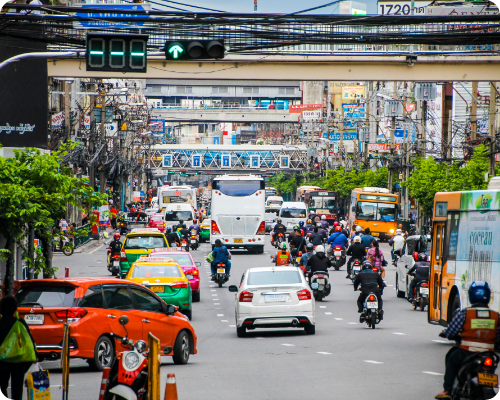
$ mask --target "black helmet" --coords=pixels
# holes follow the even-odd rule
[[[362,263],[362,268],[365,269],[372,269],[372,263],[371,265],[370,261],[366,260]]]
[[[427,261],[427,255],[424,253],[420,253],[418,256],[418,261]]]
[[[312,243],[309,243],[306,245],[306,249],[307,251],[314,250],[314,245]]]
[[[179,225],[182,225],[184,221],[181,219],[179,221]]]

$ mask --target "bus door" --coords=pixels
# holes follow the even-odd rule
[[[444,316],[441,312],[441,303],[442,305],[441,292],[442,272],[443,266],[442,253],[445,230],[445,222],[435,222],[433,229],[432,247],[431,256],[431,270],[429,271],[430,277],[430,283],[431,289],[430,294],[429,321],[439,322]]]

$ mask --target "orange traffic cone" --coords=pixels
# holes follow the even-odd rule
[[[111,368],[107,367],[103,369],[100,392],[99,396],[99,400],[103,400],[104,396],[108,381],[108,379]]]
[[[168,374],[167,377],[167,381],[165,391],[165,395],[164,400],[178,400],[177,390],[176,383],[175,374]]]

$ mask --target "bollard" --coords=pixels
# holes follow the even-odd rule
[[[103,400],[104,396],[108,381],[108,379],[111,368],[107,367],[103,369],[100,392],[99,396],[99,400]]]
[[[177,391],[176,385],[175,374],[168,374],[167,376],[167,380],[164,400],[178,400]]]
[[[66,278],[69,277],[69,268],[65,268],[65,275],[64,275]]]

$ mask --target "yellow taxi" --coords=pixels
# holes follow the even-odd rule
[[[190,319],[192,316],[192,290],[188,279],[180,266],[176,261],[169,257],[161,258],[156,258],[142,257],[133,263],[126,276],[125,279],[145,286],[157,295],[168,304],[178,306],[180,311]]]
[[[204,219],[202,223],[200,225],[201,230],[200,237],[200,241],[203,242],[208,241],[210,240],[211,220],[212,219]]]
[[[156,228],[138,228],[132,230],[126,237],[122,247],[120,258],[120,275],[122,278],[126,276],[132,264],[142,255],[147,255],[155,249],[169,247],[165,235]]]

